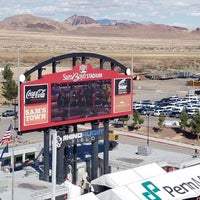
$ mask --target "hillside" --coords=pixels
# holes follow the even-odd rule
[[[0,62],[1,66],[8,62],[16,66],[18,58],[17,51],[20,50],[20,60],[22,71],[25,71],[26,67],[33,66],[50,58],[60,55],[73,52],[92,52],[97,53],[111,57],[119,61],[128,66],[133,63],[134,71],[138,73],[147,72],[154,70],[175,70],[173,69],[184,70],[199,71],[200,61],[200,32],[198,28],[196,31],[191,31],[183,27],[177,27],[160,24],[142,24],[134,22],[112,22],[109,24],[102,24],[95,21],[89,17],[79,16],[73,16],[61,22],[56,21],[31,15],[16,15],[0,21],[0,37],[1,45]],[[60,68],[72,63],[59,63]],[[17,70],[14,74],[17,79]]]
[[[97,22],[91,18],[86,16],[79,16],[75,15],[70,17],[64,21],[64,24],[71,24],[69,25],[75,26],[83,24],[96,24]]]
[[[88,16],[79,16],[75,15],[67,19],[63,22],[56,21],[45,18],[35,16],[28,14],[18,15],[6,18],[0,22],[0,29],[5,30],[9,30],[35,32],[40,32],[57,33],[69,35],[94,36],[101,37],[101,36],[118,37],[145,37],[149,38],[153,37],[160,38],[165,37],[163,38],[175,37],[179,38],[180,36],[187,37],[191,35],[199,34],[199,31],[191,31],[183,27],[178,27],[161,24],[142,24],[134,22],[117,22],[113,23],[101,24],[100,20],[96,21]]]
[[[6,30],[15,30],[32,31],[63,31],[64,29],[62,23],[52,20],[45,18],[35,16],[28,14],[24,14],[26,15],[18,15],[10,17],[7,18],[1,21],[0,22],[0,28]]]

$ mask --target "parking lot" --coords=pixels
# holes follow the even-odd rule
[[[179,117],[180,115],[183,110],[185,110],[189,117],[191,117],[195,114],[200,111],[200,98],[198,95],[192,94],[188,94],[184,97],[180,98],[177,96],[172,96],[156,101],[146,100],[139,102],[133,102],[133,110],[137,110],[139,112],[143,115],[147,115],[158,116],[162,115],[168,117],[180,118]]]
[[[137,110],[143,115],[161,116],[161,114],[167,117],[179,118],[180,113],[184,110],[186,111],[189,117],[191,117],[198,111],[200,111],[200,97],[194,94],[194,88],[190,88],[185,85],[186,81],[185,79],[173,79],[171,80],[157,81],[155,80],[135,81],[134,99],[133,106],[133,110]]]
[[[190,92],[193,88],[186,85],[186,83],[188,79],[179,79],[159,80],[150,80],[146,79],[148,80],[144,80],[134,81],[133,84],[134,88],[133,89],[133,97],[134,101],[138,101],[149,100],[156,101],[170,96],[174,96],[183,97]]]

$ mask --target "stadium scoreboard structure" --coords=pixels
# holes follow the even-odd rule
[[[99,54],[80,52],[82,53],[74,53],[57,56],[38,64],[21,75],[20,74],[19,95],[18,101],[19,103],[18,134],[29,132],[43,131],[44,135],[44,142],[43,157],[44,169],[40,176],[41,180],[50,181],[51,179],[50,169],[56,169],[56,179],[57,183],[62,183],[71,173],[72,177],[72,183],[76,184],[78,179],[77,171],[78,153],[80,144],[89,143],[91,148],[91,159],[86,161],[89,167],[87,172],[91,180],[97,178],[99,170],[103,174],[109,173],[109,119],[123,117],[132,114],[133,91],[132,80],[132,76],[128,75],[131,70],[115,60]],[[57,72],[57,64],[63,63],[68,59],[72,60],[72,66],[70,70],[62,71]],[[98,155],[99,151],[99,140],[103,140],[103,162],[100,163]],[[77,125],[90,122],[92,128],[80,132]],[[25,81],[24,79],[36,71],[38,72],[38,80]],[[93,66],[85,62],[89,58],[99,59],[99,66]],[[52,64],[52,74],[43,74],[43,69]],[[51,153],[50,140],[52,139],[53,150]],[[50,156],[52,152],[52,164]]]
[[[36,130],[64,125],[81,123],[90,121],[114,118],[130,115],[132,112],[132,77],[110,70],[96,69],[89,65],[82,64],[75,66],[71,70],[45,75],[41,78],[37,80],[27,82],[20,84],[20,132],[24,132],[32,130]]]

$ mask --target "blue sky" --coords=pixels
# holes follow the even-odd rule
[[[150,22],[158,24],[165,24],[169,25],[185,27],[189,29],[195,29],[200,26],[200,1],[198,0],[154,0],[86,0],[29,0],[0,0],[0,21],[6,18],[14,15],[25,14],[32,14],[38,16],[45,17],[62,22],[69,17],[73,15],[79,15],[88,16],[96,20],[101,19],[130,20],[137,22]]]

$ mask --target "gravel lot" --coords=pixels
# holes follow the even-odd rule
[[[134,96],[133,95],[134,101],[141,101],[146,100],[148,99],[153,101],[157,100],[174,95],[178,95],[179,97],[183,97],[193,88],[191,88],[185,85],[188,79],[171,79],[167,80],[144,80],[134,81],[134,92],[133,90]]]

